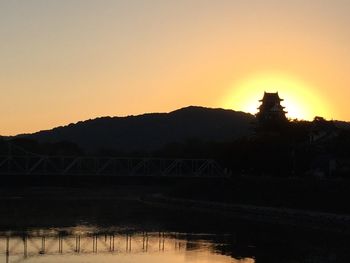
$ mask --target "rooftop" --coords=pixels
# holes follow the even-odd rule
[[[260,102],[263,101],[282,101],[284,100],[280,98],[278,94],[278,92],[274,93],[272,93],[264,92],[264,96],[263,97],[260,101]]]

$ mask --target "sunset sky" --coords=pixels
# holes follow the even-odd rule
[[[254,112],[264,91],[279,91],[290,117],[310,119],[317,115],[332,119],[350,120],[350,1],[346,0],[263,0],[124,0],[0,0],[0,85],[1,93],[0,116],[0,134],[9,135],[46,129],[100,116],[122,116],[147,112],[166,112],[190,105],[215,107]]]

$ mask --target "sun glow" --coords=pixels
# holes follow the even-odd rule
[[[223,102],[225,108],[231,108],[254,114],[257,113],[257,109],[259,105],[259,100],[263,97],[264,91],[269,92],[279,92],[280,97],[285,100],[281,103],[287,112],[287,117],[293,119],[300,119],[311,120],[316,116],[320,116],[329,118],[329,110],[327,105],[321,96],[315,92],[315,89],[303,82],[295,78],[279,73],[266,73],[251,76],[241,81],[234,83],[230,94],[226,96]]]

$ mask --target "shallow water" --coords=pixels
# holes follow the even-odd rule
[[[166,262],[173,263],[191,262],[202,263],[208,262],[221,263],[229,263],[234,262],[251,263],[256,261],[250,257],[236,259],[222,252],[229,245],[223,241],[229,237],[225,235],[176,233],[170,232],[140,232],[125,228],[111,228],[105,229],[96,227],[78,226],[73,228],[49,229],[39,229],[22,232],[13,232],[9,231],[1,233],[0,244],[0,262],[107,262],[130,262],[135,263],[139,262],[148,263]]]

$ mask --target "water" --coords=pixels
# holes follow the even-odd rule
[[[111,228],[105,229],[93,227],[79,226],[70,228],[52,229],[39,229],[23,232],[5,232],[1,233],[0,244],[0,252],[1,250],[0,262],[44,262],[48,263],[53,262],[129,262],[136,263],[140,262],[147,263],[165,262],[174,263],[191,262],[202,263],[207,262],[228,263],[234,262],[251,263],[256,261],[249,257],[237,259],[223,253],[228,246],[225,242],[219,242],[219,240],[224,241],[228,237],[209,234],[196,234],[164,232],[139,232],[129,229]]]
[[[75,262],[84,263],[88,262],[163,263],[180,263],[184,262],[199,263],[237,263],[350,263],[349,235],[342,233],[335,233],[314,229],[305,229],[295,226],[283,226],[276,224],[268,224],[219,216],[215,213],[176,209],[172,207],[161,207],[140,201],[130,194],[130,189],[123,191],[117,188],[105,198],[106,189],[93,196],[90,189],[85,191],[71,190],[52,195],[52,188],[49,193],[38,194],[38,189],[31,190],[27,195],[28,189],[20,189],[16,195],[11,192],[8,196],[3,193],[0,199],[0,263],[19,262]]]

